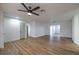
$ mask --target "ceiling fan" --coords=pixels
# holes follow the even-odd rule
[[[34,12],[35,11],[39,9],[41,8],[38,6],[32,9],[32,7],[30,6],[28,7],[23,3],[20,4],[27,10],[22,10],[18,9],[18,11],[27,12],[28,12],[28,14],[29,16],[33,14],[38,16],[40,15]]]

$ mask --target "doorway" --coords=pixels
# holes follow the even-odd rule
[[[60,25],[51,25],[50,28],[50,39],[56,38],[59,39],[60,37]]]
[[[29,35],[28,32],[28,25],[25,23],[21,23],[20,26],[20,39],[27,39]]]

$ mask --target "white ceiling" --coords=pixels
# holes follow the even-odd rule
[[[41,15],[39,16],[34,15],[28,16],[27,13],[21,12],[16,10],[20,9],[24,9],[25,11],[25,9],[21,4],[17,3],[2,3],[4,4],[0,4],[0,6],[3,8],[1,8],[5,14],[6,15],[10,17],[19,17],[24,19],[25,20],[50,20],[51,18],[62,19],[62,20],[67,19],[68,20],[69,18],[70,20],[73,15],[72,12],[78,8],[79,8],[79,4],[75,3],[76,4],[72,3],[73,4],[69,3],[32,3],[28,4],[26,3],[27,6],[32,6],[33,8],[37,6],[40,6],[40,8],[45,10],[46,12],[42,14],[41,14],[40,10],[37,11],[35,11]]]

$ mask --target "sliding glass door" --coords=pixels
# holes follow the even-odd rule
[[[60,34],[60,25],[51,25],[50,28],[50,36],[54,36],[53,37],[61,35]]]

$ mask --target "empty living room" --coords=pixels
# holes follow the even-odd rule
[[[79,3],[0,3],[0,55],[79,55]]]

